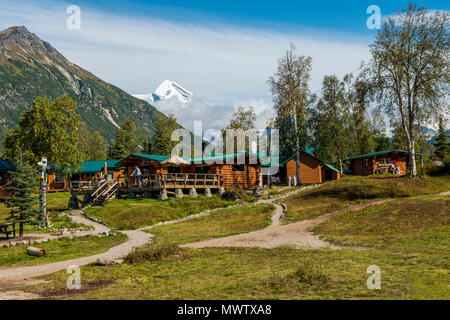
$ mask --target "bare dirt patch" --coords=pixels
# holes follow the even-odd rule
[[[208,239],[193,243],[182,245],[181,247],[201,248],[208,247],[252,247],[273,248],[283,246],[294,246],[298,248],[317,249],[327,247],[333,249],[339,249],[340,247],[332,245],[324,240],[321,240],[319,236],[309,231],[313,227],[321,223],[334,216],[351,211],[358,211],[363,209],[368,206],[377,205],[388,202],[394,199],[384,199],[382,200],[372,201],[362,204],[352,206],[316,217],[316,218],[280,226],[279,221],[284,209],[281,205],[274,203],[276,208],[272,220],[272,224],[268,228],[261,230],[245,234],[241,234],[222,238]]]

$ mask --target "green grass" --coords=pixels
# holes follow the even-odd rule
[[[398,198],[415,196],[425,194],[432,194],[450,190],[450,176],[438,177],[430,177],[424,176],[419,180],[413,180],[407,177],[357,177],[347,176],[340,180],[327,182],[322,185],[312,189],[301,192],[280,201],[286,204],[288,208],[286,216],[288,222],[292,222],[306,219],[310,219],[323,214],[344,208],[354,204],[382,198]]]
[[[147,263],[125,264],[108,267],[87,266],[82,268],[83,279],[81,291],[67,291],[64,286],[68,276],[62,272],[48,277],[52,282],[33,287],[28,290],[50,297],[56,295],[63,298],[86,299],[411,299],[415,298],[448,299],[448,274],[442,266],[435,266],[431,261],[425,261],[420,265],[418,260],[371,251],[299,250],[288,248],[267,249],[249,248],[208,248],[203,250],[181,249],[173,254]],[[381,290],[369,290],[365,284],[369,275],[365,272],[370,265],[378,265],[381,269]]]
[[[92,207],[86,210],[87,214],[97,218],[107,223],[110,227],[122,230],[128,230],[155,224],[162,221],[174,220],[180,218],[209,209],[225,207],[235,203],[231,201],[225,201],[216,196],[209,198],[200,195],[196,198],[191,198],[187,197],[180,199],[171,197],[167,200],[163,201],[156,199],[143,198],[137,199],[115,200],[107,203],[102,207]]]
[[[63,271],[47,277],[50,282],[26,288],[27,291],[42,294],[44,298],[103,299],[450,299],[449,287],[449,196],[417,196],[421,192],[430,194],[448,190],[447,180],[424,179],[417,181],[390,179],[359,179],[352,177],[339,182],[333,182],[307,192],[318,192],[319,199],[314,211],[327,210],[317,204],[325,201],[360,201],[393,196],[394,202],[367,208],[359,212],[345,213],[318,226],[313,230],[336,244],[369,248],[365,250],[332,249],[302,250],[286,247],[272,249],[250,248],[206,248],[202,249],[180,248],[173,245],[233,232],[247,221],[247,226],[238,231],[252,230],[254,226],[247,218],[247,214],[262,223],[262,215],[253,214],[251,210],[242,210],[245,219],[231,214],[221,216],[224,220],[217,220],[218,216],[207,216],[184,223],[162,226],[154,229],[156,244],[139,250],[127,258],[125,264],[103,267],[91,265],[82,267],[82,290],[66,290],[67,276]],[[369,275],[366,270],[372,264],[381,268],[381,290],[371,290],[365,285]],[[305,208],[301,200],[291,203]],[[354,197],[354,190],[362,191]]]
[[[263,229],[271,224],[271,218],[274,208],[272,204],[262,204],[260,205],[250,205],[220,210],[209,215],[197,218],[184,222],[153,228],[147,231],[155,236],[152,240],[153,245],[171,245],[180,244],[198,241],[204,239],[221,237]]]
[[[49,216],[51,223],[51,227],[55,229],[61,229],[65,228],[69,229],[82,228],[86,230],[90,228],[86,226],[79,224],[74,223],[67,217],[60,217],[59,213],[67,210],[68,201],[70,197],[70,192],[59,192],[57,193],[47,193],[47,207]],[[0,223],[4,223],[11,222],[7,219],[10,217],[9,213],[11,209],[6,206],[5,202],[0,202]],[[47,233],[51,232],[50,228],[38,229],[38,225],[25,225],[24,228],[25,236],[27,232],[28,233]],[[18,231],[18,226],[16,226],[16,230]]]
[[[397,200],[380,205],[368,207],[361,211],[344,213],[315,227],[312,231],[326,236],[328,240],[339,245],[368,247],[411,254],[419,253],[450,255],[450,195],[429,195]]]
[[[38,244],[32,245],[46,250],[46,255],[40,258],[26,254],[26,248],[30,245],[22,245],[5,248],[0,248],[0,268],[16,266],[24,266],[42,264],[88,256],[104,252],[106,252],[109,248],[119,244],[125,242],[127,238],[126,235],[120,234],[116,236],[101,236],[103,237],[93,236],[75,237],[72,239],[66,239],[62,238]]]

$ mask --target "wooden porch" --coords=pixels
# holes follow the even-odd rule
[[[204,189],[208,188],[213,189],[219,189],[222,185],[220,174],[175,173],[157,173],[155,174],[146,174],[138,176],[120,176],[114,180],[97,179],[70,181],[70,192],[74,195],[94,195],[98,194],[100,189],[110,190],[120,194],[137,193],[153,191],[159,191],[163,189],[171,190],[178,189]]]

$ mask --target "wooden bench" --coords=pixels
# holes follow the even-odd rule
[[[5,234],[7,239],[9,239],[9,236],[12,232],[14,239],[16,235],[15,228],[15,223],[6,223],[4,224],[0,224],[0,233]],[[9,225],[10,226],[12,226],[13,230],[8,230]]]

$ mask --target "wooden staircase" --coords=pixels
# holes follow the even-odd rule
[[[118,191],[119,183],[117,180],[111,183],[109,181],[105,180],[91,195],[92,202],[96,205],[100,205],[107,201],[114,199],[116,196]]]

